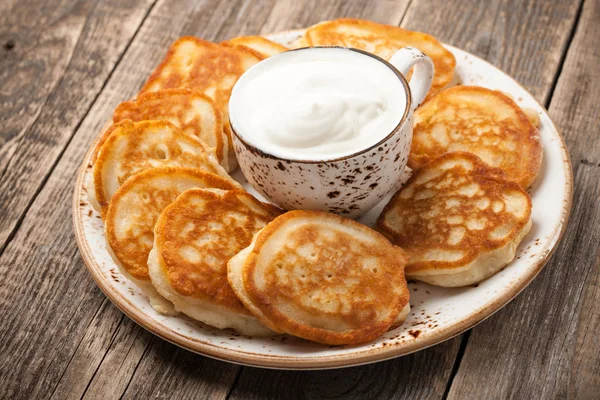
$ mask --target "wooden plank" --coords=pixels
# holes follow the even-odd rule
[[[2,125],[0,142],[0,253],[13,232],[80,122],[87,112],[142,21],[154,0],[114,0],[99,2],[66,0],[52,3],[51,7],[44,6],[46,1],[12,1],[12,8],[0,14],[0,43],[13,43],[12,49],[4,46],[0,60],[0,121]]]
[[[94,90],[98,92],[152,4],[146,0],[133,2],[110,1],[85,9],[85,3],[66,6],[57,3],[45,8],[28,1],[3,16],[18,14],[17,21],[24,21],[24,29],[14,24],[7,25],[15,34],[25,34],[14,40],[14,50],[21,48],[23,61],[15,60],[13,74],[19,80],[17,94],[26,94],[27,90],[22,84],[31,84],[44,88],[45,70],[53,70],[55,58],[45,59],[41,56],[64,58],[67,64],[56,86],[50,94],[31,131],[35,138],[25,137],[13,158],[19,166],[19,177],[16,183],[9,173],[5,173],[1,181],[3,199],[1,224],[14,222],[15,211],[21,209],[29,201],[18,196],[20,190],[26,188],[34,190],[33,180],[50,171],[50,165],[35,165],[36,157],[26,163],[17,162],[22,150],[27,153],[31,139],[43,146],[51,146],[54,139],[44,134],[61,135],[74,129],[78,117],[82,118],[95,96]],[[48,203],[39,223],[43,224],[56,215],[57,206],[62,211],[61,220],[52,227],[63,233],[59,241],[53,240],[56,231],[47,231],[39,236],[31,236],[31,225],[24,235],[29,242],[27,252],[9,254],[8,262],[0,264],[0,274],[2,278],[0,308],[3,323],[0,332],[2,339],[0,367],[0,397],[9,398],[18,393],[23,396],[50,393],[62,371],[55,367],[68,360],[68,354],[52,350],[64,346],[66,350],[81,339],[75,333],[88,325],[93,313],[86,319],[78,310],[81,303],[96,311],[104,299],[80,267],[70,270],[67,275],[57,278],[64,264],[79,265],[80,257],[72,246],[72,231],[68,209],[69,195],[60,203]],[[43,26],[46,22],[49,27],[41,32],[39,41],[23,32],[33,35],[37,25]],[[64,51],[59,45],[63,42],[73,42],[71,53]],[[10,112],[20,113],[22,117],[34,111],[9,108]],[[30,65],[41,69],[32,75],[24,68]],[[1,93],[12,95],[12,91],[3,84]],[[52,342],[58,331],[62,335],[56,342]],[[36,9],[40,9],[42,17],[37,18]],[[5,239],[7,235],[4,228],[0,236]],[[2,73],[12,71],[2,68]],[[6,187],[12,181],[12,189]],[[88,284],[79,285],[82,280]]]
[[[351,368],[320,371],[267,371],[255,368],[244,368],[241,373],[231,394],[231,399],[261,399],[266,398],[281,399],[285,398],[302,399],[327,398],[361,399],[442,399],[461,340],[458,337],[439,345],[407,356],[384,362]]]
[[[402,26],[411,29],[430,33],[444,42],[461,48],[485,59],[513,77],[519,82],[543,104],[547,104],[548,97],[550,92],[575,19],[577,8],[581,0],[555,1],[536,0],[532,1],[504,0],[485,1],[473,0],[444,2],[443,6],[436,0],[424,0],[412,4]]]
[[[13,41],[14,47],[2,57],[1,75],[2,93],[3,154],[10,154],[11,160],[0,181],[0,249],[3,246],[44,176],[50,171],[53,161],[46,152],[58,154],[100,89],[152,4],[146,0],[125,2],[109,1],[98,4],[91,2],[57,2],[46,8],[43,2],[24,1],[15,2],[1,15],[4,20],[2,38]],[[59,203],[49,201],[45,209],[21,235],[28,243],[25,251],[12,251],[0,263],[0,313],[2,317],[0,353],[0,398],[49,396],[70,357],[69,351],[82,339],[76,332],[83,332],[104,299],[81,268],[66,270],[65,265],[78,265],[80,258],[74,247],[67,200]],[[58,215],[57,209],[63,211],[60,219],[52,226],[55,231],[47,230],[46,222]],[[79,313],[81,306],[95,310],[89,315]],[[39,223],[43,232],[32,232]],[[57,231],[63,233],[59,241],[55,240]],[[29,154],[32,148],[38,149],[39,153]]]
[[[264,25],[261,34],[273,33],[287,30],[304,28],[322,21],[343,17],[369,19],[377,22],[398,25],[404,16],[410,0],[381,0],[376,2],[364,1],[343,1],[337,0],[331,1],[307,0],[301,1],[289,0],[275,2],[271,15]]]
[[[152,335],[127,318],[105,298],[100,309],[87,329],[83,338],[75,351],[51,396],[55,399],[81,399],[90,384],[102,385],[104,390],[104,398],[116,398],[123,392],[129,381],[129,377],[137,365],[139,359],[148,345]],[[114,357],[119,358],[117,362],[112,361]],[[102,361],[104,368],[98,369]]]
[[[450,392],[450,398],[469,398],[481,396],[483,387],[487,398],[597,398],[600,391],[600,345],[598,341],[600,292],[598,286],[600,267],[600,155],[598,123],[600,116],[598,97],[600,90],[600,54],[597,43],[600,33],[600,1],[586,0],[574,38],[570,47],[549,107],[550,114],[566,139],[573,165],[575,184],[574,202],[569,225],[560,246],[551,261],[526,291],[495,317],[473,330],[464,358]]]
[[[0,136],[0,177],[4,171],[22,136],[35,120],[39,114],[40,109],[62,77],[76,46],[79,37],[93,8],[93,2],[72,0],[57,1],[51,9],[44,9],[40,1],[33,0],[19,1],[3,1],[0,10],[0,42],[3,46],[0,61],[0,82],[2,97],[2,108],[0,112],[0,121],[2,121],[2,132]]]
[[[173,398],[177,399],[186,398],[218,400],[226,398],[241,367],[240,366],[203,357],[180,348],[155,337],[151,343],[147,352],[141,360],[140,364],[123,397],[127,399],[160,398]]]
[[[95,399],[102,400],[114,398],[119,398],[126,389],[129,384],[131,376],[137,368],[142,357],[148,346],[154,338],[152,334],[142,328],[126,317],[121,315],[123,319],[114,337],[114,341],[106,353],[95,374],[90,382],[79,375],[75,379],[80,379],[85,382],[89,382],[89,385],[85,392],[84,399]],[[98,350],[98,354],[103,355],[105,348]],[[116,308],[111,306],[114,312],[121,314]]]

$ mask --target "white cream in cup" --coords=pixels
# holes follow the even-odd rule
[[[253,187],[274,203],[286,209],[316,209],[353,217],[363,214],[380,201],[397,183],[406,165],[412,137],[412,114],[417,105],[423,101],[431,85],[434,67],[428,56],[413,48],[403,48],[393,56],[389,63],[373,55],[359,50],[336,47],[316,47],[295,50],[273,56],[253,66],[243,74],[234,86],[229,105],[229,115],[233,136],[234,147],[241,169]],[[414,72],[409,85],[403,75],[414,65]]]

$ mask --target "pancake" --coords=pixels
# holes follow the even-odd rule
[[[405,272],[408,278],[422,281],[437,286],[454,287],[471,285],[483,281],[497,272],[513,260],[518,245],[531,228],[531,200],[526,191],[516,183],[506,180],[504,172],[489,166],[470,153],[448,153],[417,170],[404,186],[392,198],[378,218],[376,228],[386,235],[391,241],[404,249],[411,257]]]
[[[274,334],[260,322],[242,305],[227,282],[227,261],[241,250],[249,245],[254,234],[282,212],[272,205],[262,203],[243,190],[189,189],[183,193],[162,212],[155,227],[154,246],[148,261],[150,278],[153,284],[160,294],[172,302],[178,310],[199,321],[218,328],[232,328],[239,333],[252,336]]]
[[[304,43],[309,46],[342,46],[360,49],[376,55],[388,61],[396,51],[407,46],[412,46],[422,51],[432,59],[435,69],[432,85],[428,97],[451,83],[453,79],[456,62],[453,54],[449,51],[433,36],[423,33],[411,31],[395,26],[379,24],[374,22],[355,19],[343,18],[317,24],[307,29],[304,35]]]
[[[261,54],[262,57],[266,58],[289,50],[288,48],[265,38],[260,36],[245,36],[241,37],[237,37],[221,43],[233,45],[239,45],[247,47],[252,49]]]
[[[147,294],[153,307],[161,313],[170,314],[174,312],[172,305],[158,294],[150,282],[147,260],[154,243],[154,226],[162,210],[176,199],[178,195],[190,188],[215,188],[229,190],[237,188],[231,182],[217,175],[189,168],[175,167],[161,167],[148,169],[132,176],[118,189],[110,203],[105,220],[105,235],[108,250],[121,272]]]
[[[190,167],[217,174],[230,181],[234,182],[218,163],[206,145],[196,138],[186,134],[174,125],[167,121],[143,121],[135,123],[129,120],[125,120],[116,124],[115,128],[102,146],[93,168],[93,174],[95,201],[95,205],[104,214],[111,198],[118,188],[132,175],[148,168],[164,165]]]
[[[247,47],[228,44],[216,44],[193,37],[188,36],[179,39],[173,43],[163,61],[150,76],[140,93],[154,92],[165,89],[178,88],[186,88],[201,92],[212,98],[223,117],[224,132],[229,135],[228,156],[228,171],[233,171],[237,165],[231,141],[231,134],[229,127],[227,107],[232,88],[239,77],[250,67],[263,59],[262,55]]]
[[[193,92],[188,89],[167,89],[140,95],[134,100],[121,103],[116,109],[113,115],[113,122],[117,123],[126,119],[136,122],[147,120],[165,120],[180,128],[186,134],[197,137],[213,151],[221,165],[226,169],[228,139],[222,128],[223,123],[220,111],[216,107],[212,99],[199,92]]]
[[[94,147],[91,159],[92,166],[96,162],[98,154],[102,146],[106,140],[112,133],[115,130],[116,126],[115,124],[108,123],[99,135]]]
[[[479,87],[459,86],[442,91],[416,110],[412,146],[408,164],[413,169],[418,168],[447,152],[464,151],[475,154],[491,166],[503,169],[508,178],[527,188],[533,183],[541,168],[542,156],[542,146],[538,130],[515,102],[501,92]]]
[[[275,219],[255,235],[251,244],[228,262],[228,280],[239,299],[261,322],[276,332],[286,333],[317,342],[332,345],[355,344],[371,341],[387,331],[391,326],[400,324],[408,313],[409,294],[404,274],[404,268],[408,259],[402,249],[393,245],[383,236],[358,222],[335,215],[317,211],[290,211]]]

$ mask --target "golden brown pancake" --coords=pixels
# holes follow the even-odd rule
[[[215,153],[220,164],[226,167],[228,140],[227,136],[223,131],[221,113],[210,98],[199,92],[194,92],[188,89],[167,89],[140,95],[134,100],[121,103],[116,109],[113,115],[113,122],[117,123],[126,119],[136,122],[147,120],[167,120],[187,134],[196,137],[206,144]]]
[[[232,288],[244,305],[264,324],[276,332],[286,333],[325,344],[335,345],[364,343],[373,340],[389,329],[394,324],[399,324],[407,316],[409,295],[404,274],[407,257],[401,248],[392,245],[384,236],[357,222],[336,215],[315,211],[291,211],[275,219],[255,235],[252,244],[230,260],[228,264],[228,278]]]
[[[162,212],[155,227],[154,247],[149,257],[149,271],[152,282],[160,294],[172,302],[178,310],[197,320],[218,328],[232,328],[242,334],[251,335],[263,335],[273,333],[252,316],[235,295],[227,280],[227,261],[241,250],[249,245],[254,234],[282,212],[272,205],[262,203],[243,190],[189,189],[183,193]]]
[[[442,91],[416,110],[413,138],[408,164],[412,168],[418,168],[447,152],[464,151],[475,154],[492,167],[500,168],[506,173],[507,178],[516,182],[526,188],[531,185],[540,171],[542,159],[542,146],[538,130],[515,102],[500,92],[479,87],[459,86]]]
[[[92,166],[96,162],[98,154],[102,146],[106,140],[112,133],[117,125],[109,123],[104,128],[98,136],[97,141],[95,142],[91,160]]]
[[[461,152],[445,154],[416,171],[406,184],[391,199],[378,219],[376,227],[394,243],[403,248],[411,257],[405,272],[408,278],[422,281],[439,286],[451,287],[471,285],[486,279],[504,267],[514,258],[517,246],[531,228],[531,201],[529,195],[517,183],[508,181],[502,170],[490,167],[473,154]]]
[[[247,47],[227,44],[216,44],[193,37],[188,36],[179,39],[173,43],[163,61],[154,71],[142,89],[140,93],[154,92],[165,89],[176,88],[186,88],[202,92],[214,100],[223,117],[224,131],[230,135],[227,108],[229,99],[233,86],[239,77],[250,67],[260,61],[263,57],[257,52]],[[230,139],[228,151],[229,157],[228,171],[235,170],[237,164]]]
[[[245,36],[241,37],[237,37],[221,43],[233,45],[244,46],[252,49],[261,54],[262,57],[266,58],[289,50],[288,48],[265,38],[260,36]]]
[[[360,49],[376,55],[388,61],[396,51],[403,47],[410,46],[417,48],[426,54],[432,59],[435,69],[433,81],[429,94],[430,96],[446,86],[452,81],[456,62],[453,54],[449,51],[433,36],[423,33],[411,31],[395,26],[379,24],[374,22],[355,19],[344,18],[317,24],[307,29],[304,35],[304,42],[309,46],[342,46]]]
[[[228,180],[233,181],[218,163],[206,145],[196,138],[186,134],[174,125],[167,121],[143,121],[135,123],[129,120],[118,122],[115,128],[103,144],[93,167],[93,178],[95,199],[89,199],[104,213],[111,198],[118,188],[132,175],[143,170],[164,165],[190,167],[217,174]]]
[[[148,271],[148,256],[153,246],[154,238],[154,226],[162,210],[176,199],[178,195],[190,188],[215,188],[229,190],[237,188],[231,182],[217,175],[194,169],[178,167],[160,167],[145,170],[132,176],[117,190],[109,205],[105,220],[105,236],[108,244],[107,249],[123,274],[135,283],[150,297],[151,303],[159,312],[170,313],[169,303],[157,294],[150,282]]]

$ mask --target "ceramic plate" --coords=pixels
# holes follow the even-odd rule
[[[286,369],[311,369],[343,367],[379,361],[407,354],[444,341],[472,327],[504,306],[531,282],[545,264],[564,232],[571,205],[572,193],[572,171],[565,144],[543,107],[513,79],[481,59],[448,45],[457,60],[456,74],[461,84],[481,86],[501,90],[513,96],[519,105],[536,110],[539,114],[544,152],[542,169],[537,181],[529,191],[533,200],[532,229],[518,248],[515,260],[504,269],[489,279],[473,287],[444,289],[421,283],[409,283],[411,314],[402,326],[388,332],[374,342],[357,346],[324,346],[288,336],[279,336],[271,339],[243,337],[226,330],[218,330],[194,321],[184,316],[172,317],[163,316],[152,309],[147,299],[138,288],[121,275],[107,251],[100,216],[89,204],[86,191],[91,168],[91,150],[87,155],[79,173],[74,195],[73,212],[77,242],[86,265],[98,285],[116,306],[144,328],[179,346],[204,355],[246,365]],[[301,35],[303,31],[290,31],[267,36],[272,40],[289,45]],[[371,226],[387,199],[360,220]],[[233,176],[254,194],[239,171]]]

